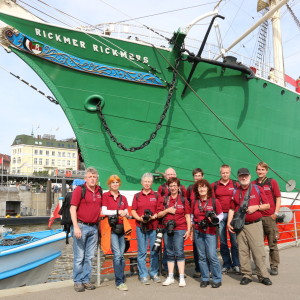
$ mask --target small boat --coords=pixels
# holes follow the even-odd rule
[[[61,255],[64,247],[66,234],[60,229],[56,230],[49,230],[19,234],[8,234],[4,237],[0,239],[0,289],[4,289],[36,284],[41,283],[46,281],[52,269],[56,259]]]

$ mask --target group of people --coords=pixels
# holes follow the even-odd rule
[[[199,168],[193,170],[194,183],[187,188],[181,184],[173,168],[168,168],[165,172],[166,182],[159,187],[157,192],[152,190],[153,178],[152,173],[145,173],[141,178],[142,190],[134,195],[130,213],[135,220],[138,247],[137,262],[140,282],[145,285],[162,282],[159,276],[159,247],[163,235],[164,246],[163,265],[168,275],[161,285],[167,286],[175,283],[174,270],[177,265],[179,276],[179,287],[186,287],[184,241],[190,238],[193,242],[194,248],[195,272],[194,277],[201,277],[200,287],[205,289],[209,284],[213,288],[219,288],[222,284],[222,275],[231,272],[242,274],[241,285],[247,285],[252,281],[251,254],[255,263],[258,280],[265,285],[272,285],[269,275],[278,275],[279,255],[277,244],[278,233],[276,220],[281,203],[280,189],[276,180],[267,177],[268,165],[261,161],[256,167],[257,179],[252,182],[249,170],[245,168],[238,169],[237,181],[230,179],[231,169],[229,165],[221,165],[220,170],[220,180],[211,184],[205,179],[203,170]],[[87,168],[85,178],[86,192],[83,197],[81,187],[77,187],[73,192],[70,211],[73,224],[72,228],[74,260],[73,277],[76,292],[82,292],[86,289],[95,289],[95,285],[90,282],[91,264],[98,240],[99,212],[105,216],[101,222],[111,228],[102,232],[109,236],[109,244],[113,254],[116,287],[123,292],[128,290],[125,280],[124,271],[125,266],[124,257],[128,217],[128,203],[126,197],[120,194],[121,178],[116,175],[111,175],[107,182],[109,190],[103,194],[101,187],[97,185],[98,175],[96,168]],[[232,223],[236,212],[245,209],[244,227],[236,233]],[[269,247],[270,274],[264,261],[266,256],[264,245],[266,235]],[[217,254],[217,232],[220,237],[220,252],[223,263],[222,267]],[[146,263],[148,244],[150,245],[150,268],[148,271]],[[230,247],[228,243],[228,232],[229,233]]]

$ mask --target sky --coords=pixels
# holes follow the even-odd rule
[[[10,147],[16,135],[34,133],[34,135],[53,134],[58,139],[65,139],[75,136],[71,127],[61,108],[9,74],[6,70],[19,76],[46,94],[51,95],[50,91],[38,76],[20,59],[12,53],[8,53],[0,46],[0,153],[10,154]],[[65,16],[63,20],[69,24],[76,27],[85,23],[96,24],[111,22],[117,22],[142,17],[135,21],[131,20],[125,22],[139,25],[143,24],[153,28],[158,28],[170,32],[174,32],[180,27],[184,27],[197,17],[212,10],[219,1],[201,0],[188,2],[176,0],[154,0],[150,1],[132,0],[121,1],[117,0],[89,0],[85,1],[79,0],[48,0],[47,4],[71,15],[82,21],[75,23]],[[226,18],[218,21],[222,38],[223,48],[227,47],[259,19],[260,15],[256,13],[256,1],[242,0],[223,0],[219,7],[219,13]],[[282,8],[282,37],[283,41],[286,73],[296,79],[300,74],[299,50],[300,30],[290,16],[286,8]],[[256,33],[252,33],[243,41],[236,46],[233,50],[249,57],[253,56],[257,37]],[[210,20],[206,20],[192,29],[188,36],[193,38],[202,39],[207,29]],[[21,4],[33,11],[30,7],[23,5],[26,3],[40,10],[44,10],[38,0],[22,0]],[[290,0],[290,4],[296,16],[300,17],[300,0]],[[216,36],[212,30],[209,42],[216,44]],[[51,23],[58,24],[58,22],[43,15],[42,17]],[[62,20],[61,15],[56,10],[55,15],[57,19]],[[52,15],[54,10],[48,7],[46,12]]]

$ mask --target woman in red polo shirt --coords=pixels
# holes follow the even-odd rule
[[[190,235],[191,222],[190,217],[190,205],[186,198],[179,193],[180,181],[176,178],[169,178],[166,183],[171,196],[161,197],[158,206],[158,218],[163,218],[163,223],[165,228],[164,239],[166,247],[168,270],[169,273],[167,278],[163,283],[164,287],[174,283],[174,273],[175,259],[177,262],[180,278],[178,286],[183,287],[186,285],[184,277],[185,262],[184,247],[184,242]]]
[[[115,282],[118,289],[122,291],[127,291],[128,289],[125,283],[125,277],[124,273],[125,263],[124,256],[125,246],[124,229],[118,232],[118,228],[122,228],[123,222],[119,218],[119,216],[124,217],[128,216],[128,205],[126,197],[120,194],[119,189],[121,182],[119,176],[115,175],[111,175],[107,182],[108,188],[109,186],[109,191],[103,194],[102,203],[102,215],[108,216],[111,227],[111,248],[114,255],[113,262],[114,269],[115,273]]]
[[[201,282],[200,287],[204,288],[210,284],[210,269],[212,274],[212,287],[217,288],[221,286],[222,278],[221,266],[217,256],[216,245],[216,234],[217,226],[223,217],[222,208],[218,200],[212,197],[212,190],[211,186],[207,180],[201,179],[194,184],[194,192],[195,198],[192,204],[192,212],[194,224],[194,231],[191,237],[194,239],[197,250],[199,254],[199,262],[201,274]]]

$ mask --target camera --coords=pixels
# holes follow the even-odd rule
[[[214,211],[207,211],[205,215],[208,218],[210,218],[210,221],[213,226],[217,226],[219,224],[219,220]]]
[[[143,221],[145,221],[140,223],[141,228],[140,226],[142,232],[145,233],[147,232],[147,224],[150,220],[152,215],[153,215],[152,211],[148,209],[145,209],[144,212]]]
[[[151,217],[153,214],[151,210],[147,209],[145,209],[144,212],[143,221],[145,222],[149,222]]]
[[[206,231],[208,226],[209,226],[208,221],[207,219],[204,219],[199,222],[198,223],[199,227],[204,231]]]
[[[156,230],[158,231],[157,232],[156,239],[153,245],[152,250],[153,252],[154,250],[157,254],[160,250],[163,236],[163,230],[164,229],[160,228]]]
[[[118,216],[116,215],[110,215],[112,216],[108,216],[108,222],[110,226],[110,227],[114,228],[117,224],[118,222]]]
[[[166,225],[166,227],[167,235],[170,236],[174,235],[174,229],[176,226],[175,220],[169,220]]]

